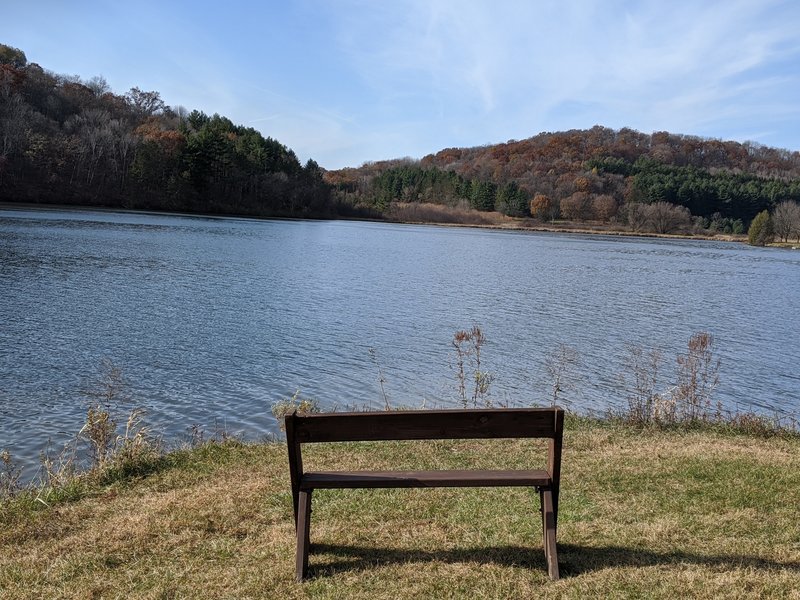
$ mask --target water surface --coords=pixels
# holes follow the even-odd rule
[[[730,243],[529,233],[339,221],[269,221],[78,211],[0,209],[0,444],[31,463],[50,436],[60,444],[79,429],[85,409],[83,394],[106,358],[122,369],[135,402],[147,406],[151,425],[169,440],[179,440],[194,423],[211,432],[216,426],[252,439],[277,431],[269,406],[299,389],[326,407],[383,406],[378,367],[382,368],[391,405],[456,406],[452,333],[479,323],[489,340],[483,351],[484,367],[495,375],[493,401],[517,405],[549,402],[550,390],[545,361],[561,342],[577,348],[581,361],[572,378],[578,385],[564,392],[562,402],[587,411],[600,411],[625,402],[619,381],[626,343],[657,347],[665,353],[665,388],[690,335],[702,329],[713,333],[722,363],[717,397],[727,405],[771,413],[796,413],[800,394],[800,321],[800,252],[755,248]]]

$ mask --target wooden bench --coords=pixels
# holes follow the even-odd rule
[[[307,576],[312,492],[316,489],[530,486],[538,488],[542,516],[544,552],[550,579],[559,579],[556,544],[556,535],[564,410],[556,408],[411,411],[311,414],[300,415],[295,412],[286,415],[285,420],[297,541],[296,560],[296,581],[301,581]],[[455,470],[433,471],[341,471],[307,472],[303,470],[302,445],[308,443],[364,441],[470,439],[487,439],[492,438],[550,438],[547,470]]]

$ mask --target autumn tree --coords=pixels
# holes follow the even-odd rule
[[[591,211],[591,198],[589,193],[579,191],[566,198],[562,198],[560,202],[560,210],[562,217],[568,220],[579,221],[588,219]]]
[[[783,201],[776,206],[772,215],[772,220],[774,232],[780,240],[786,242],[793,236],[797,236],[800,242],[800,204],[793,201]]]
[[[141,192],[152,189],[159,190],[164,190],[168,187],[170,178],[178,167],[180,162],[185,159],[184,150],[186,143],[185,135],[179,131],[162,127],[157,118],[151,117],[134,130],[132,142],[136,144],[136,152],[130,171]],[[170,202],[167,207],[171,209],[178,208]]]
[[[574,189],[578,192],[591,192],[591,184],[589,179],[584,175],[577,177],[574,181]]]
[[[541,193],[536,193],[530,203],[530,212],[531,216],[544,220],[552,220],[556,215],[555,204],[549,196]]]
[[[604,194],[597,196],[592,199],[592,211],[595,217],[605,223],[617,214],[618,208],[617,201],[612,196]]]

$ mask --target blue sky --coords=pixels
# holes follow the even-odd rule
[[[361,165],[364,161],[409,156],[417,158],[447,147],[473,146],[529,137],[538,133],[602,125],[614,128],[629,127],[645,132],[668,131],[800,150],[800,2],[764,0],[574,0],[570,1],[372,0],[218,1],[0,0],[0,42],[23,49],[29,60],[57,73],[105,77],[115,92],[123,93],[133,86],[159,91],[166,104],[226,115],[236,123],[251,126],[293,148],[302,161],[312,157],[326,168]]]

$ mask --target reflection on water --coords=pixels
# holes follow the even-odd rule
[[[547,356],[563,341],[581,352],[577,389],[564,398],[583,410],[602,410],[624,401],[618,378],[627,343],[657,346],[671,362],[694,331],[711,330],[723,363],[718,397],[728,405],[777,412],[796,412],[800,395],[799,253],[720,243],[521,233],[350,222],[263,221],[113,213],[2,210],[0,222],[0,445],[32,461],[50,436],[61,442],[79,429],[83,409],[80,392],[106,357],[122,368],[137,399],[148,407],[150,423],[176,440],[195,422],[210,430],[219,425],[252,439],[276,430],[269,405],[299,388],[328,407],[383,406],[378,370],[368,351],[375,347],[392,403],[415,406],[450,405],[455,400],[451,339],[455,331],[479,322],[490,340],[484,349],[485,367],[495,374],[494,400],[514,405],[548,402]]]

